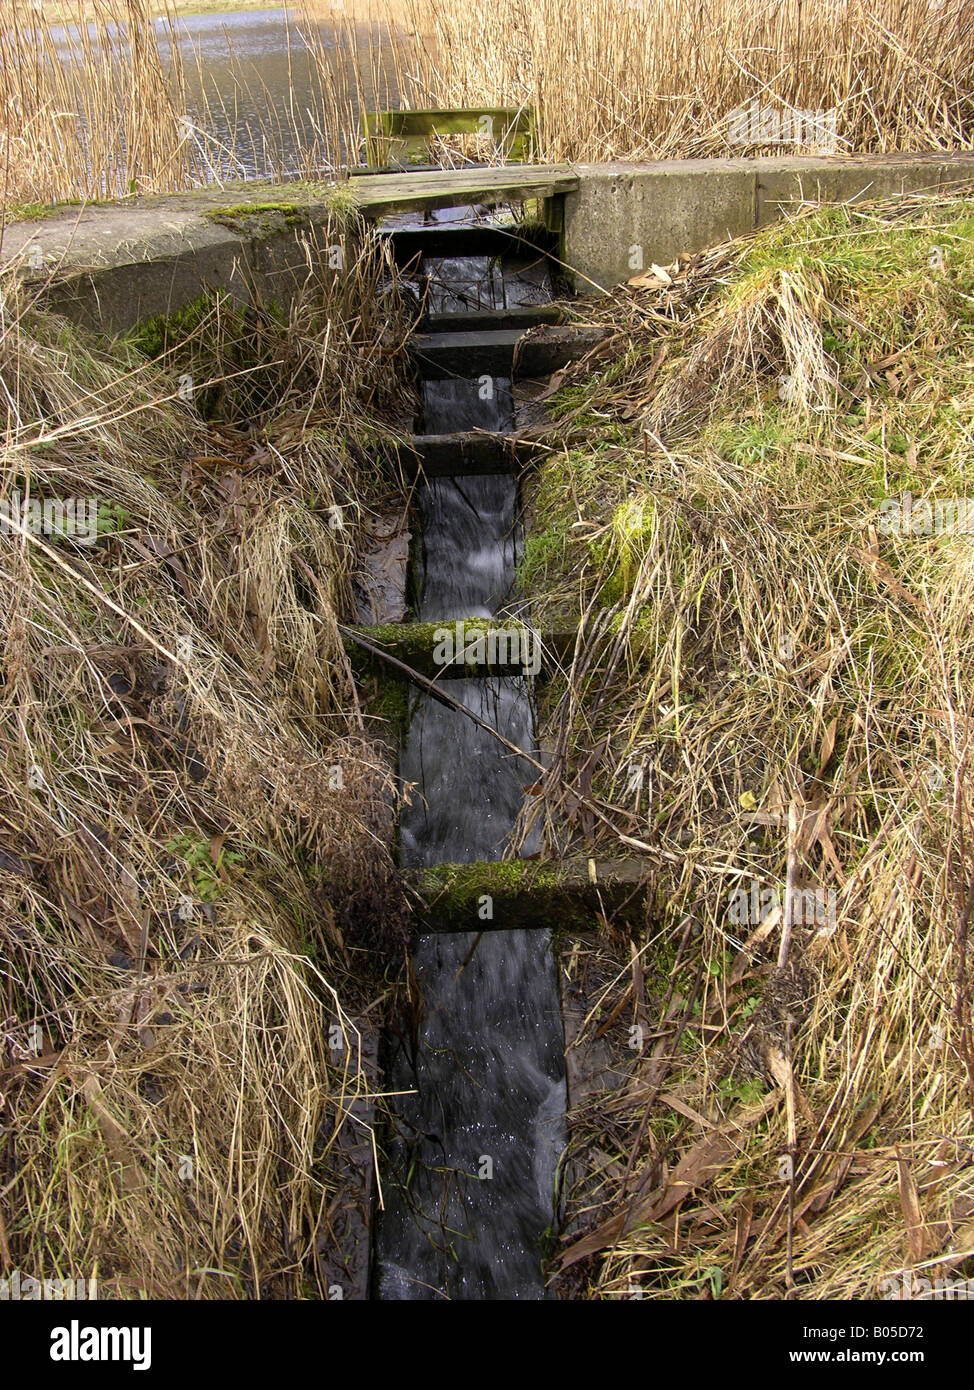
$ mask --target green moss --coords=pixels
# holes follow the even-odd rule
[[[469,643],[472,634],[521,630],[525,625],[513,619],[472,617],[461,620],[417,623],[396,623],[351,629],[372,646],[384,651],[420,674],[435,674],[442,669],[434,660],[436,649],[440,644],[437,634],[446,630],[454,632],[462,620],[465,642]],[[345,645],[354,669],[362,674],[382,675],[389,672],[389,665],[350,636],[345,638]],[[482,675],[491,669],[478,660],[467,664]]]
[[[531,893],[532,917],[537,913],[537,925],[541,926],[551,910],[551,899],[556,894],[560,900],[564,895],[559,892],[564,876],[560,864],[521,860],[438,865],[423,871],[416,886],[437,917],[456,923],[476,922],[480,901],[486,895],[493,900],[495,908],[525,893]]]
[[[63,208],[82,205],[82,199],[65,199],[57,202],[48,203],[38,202],[15,204],[6,209],[5,219],[8,225],[15,222],[45,220],[58,214]],[[89,205],[96,200],[88,200]]]
[[[287,329],[287,316],[275,302],[260,306],[240,305],[226,289],[207,292],[170,314],[154,316],[138,324],[121,342],[151,359],[166,358],[166,369],[174,375],[185,373],[194,382],[193,404],[202,416],[250,420],[261,412],[282,388],[281,360]]]
[[[526,537],[518,566],[516,580],[518,591],[528,595],[533,589],[547,587],[549,569],[560,568],[564,557],[567,540],[567,528],[565,520],[561,520],[539,532],[533,533]]]
[[[229,228],[249,237],[260,240],[308,223],[310,216],[308,207],[296,203],[272,202],[259,203],[255,202],[208,210],[203,214],[207,220]]]
[[[408,681],[375,670],[364,686],[362,692],[367,714],[382,723],[384,732],[395,743],[399,743],[405,736],[408,729],[412,705],[411,694],[412,688]]]
[[[599,910],[629,911],[633,903],[640,900],[631,883],[615,885],[606,881],[591,885],[576,863],[571,870],[559,861],[514,860],[438,865],[409,876],[429,910],[424,916],[440,930],[517,929],[548,929],[557,943],[559,936],[597,930]],[[484,917],[488,899],[490,916]]]
[[[225,306],[229,307],[232,301],[228,291],[204,292],[181,308],[168,315],[157,315],[143,321],[126,336],[126,341],[148,357],[154,359],[186,341],[219,309]]]
[[[559,864],[526,860],[486,861],[462,865],[452,864],[437,865],[424,871],[423,881],[433,891],[449,892],[454,902],[467,905],[485,891],[484,885],[488,882],[496,892],[516,892],[528,889],[537,890],[558,886],[563,882],[564,874]]]
[[[341,224],[351,219],[357,212],[359,204],[354,188],[347,183],[331,184],[298,181],[287,185],[292,197],[284,199],[244,202],[224,207],[209,208],[203,214],[207,220],[258,239],[278,234],[282,231],[310,223],[313,207],[322,207]]]

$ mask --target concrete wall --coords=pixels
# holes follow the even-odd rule
[[[308,276],[332,273],[333,246],[341,245],[347,262],[354,254],[354,242],[345,219],[334,213],[329,188],[295,184],[263,185],[252,183],[190,193],[64,209],[41,221],[14,223],[4,229],[1,262],[17,266],[26,287],[54,310],[84,325],[108,333],[120,333],[151,317],[172,314],[208,291],[226,290],[239,302],[276,303],[285,309]]]
[[[331,272],[332,247],[342,241],[347,264],[354,253],[352,224],[337,209],[349,207],[348,186],[296,181],[279,185],[241,184],[191,193],[61,209],[41,221],[14,223],[4,229],[0,263],[16,265],[30,290],[56,310],[85,325],[114,334],[156,315],[169,315],[209,290],[226,289],[239,301],[286,304],[307,277]],[[555,195],[564,199],[563,252],[581,294],[596,294],[654,264],[669,265],[680,252],[698,252],[784,215],[803,201],[855,201],[922,189],[945,190],[974,180],[974,154],[841,158],[714,159],[583,166],[573,169],[516,171],[524,186],[510,186],[513,170],[480,171],[458,188],[458,174],[379,176],[351,184],[375,186],[357,201],[364,216],[413,205],[417,188],[429,207],[452,205],[464,197],[486,200],[485,183],[496,183],[498,198]]]
[[[551,197],[578,186],[574,172],[562,167],[506,166],[409,174],[374,175],[339,182],[296,179],[277,184],[244,182],[186,193],[59,208],[41,220],[12,223],[3,229],[0,265],[15,265],[29,289],[55,310],[93,328],[116,334],[156,315],[170,315],[206,292],[226,289],[237,301],[287,304],[308,276],[334,274],[334,248],[340,244],[346,265],[354,259],[357,215],[373,220],[405,210]]]
[[[578,166],[579,190],[565,194],[563,258],[574,273],[577,292],[592,295],[630,278],[655,263],[666,267],[681,253],[696,253],[784,216],[803,202],[852,202],[922,190],[939,191],[974,179],[974,155],[936,155],[835,158],[792,157],[663,161],[644,165],[616,164]]]

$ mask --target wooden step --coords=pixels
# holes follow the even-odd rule
[[[545,325],[523,332],[515,329],[478,332],[469,331],[414,334],[407,345],[422,379],[432,380],[456,377],[469,379],[484,375],[506,378],[516,374],[519,379],[545,377],[571,362],[583,357],[607,337],[606,329],[585,325]]]
[[[573,858],[562,860],[517,860],[499,863],[443,864],[426,869],[409,871],[403,876],[413,897],[416,926],[420,932],[480,932],[494,930],[554,929],[560,932],[576,933],[599,930],[602,913],[618,917],[642,912],[650,882],[650,863],[640,859],[600,860]]]
[[[453,313],[449,312],[427,314],[423,322],[424,331],[432,333],[466,332],[471,331],[524,330],[542,324],[561,324],[565,318],[564,310],[556,304],[544,305],[516,306],[510,308],[474,310]]]
[[[529,438],[496,433],[472,431],[447,434],[414,436],[393,454],[387,450],[383,457],[385,463],[392,466],[399,475],[409,481],[422,475],[428,478],[497,474],[517,475],[545,449]]]
[[[382,232],[387,239],[399,269],[414,268],[423,257],[510,256],[540,258],[557,249],[557,239],[552,235],[539,230],[539,236],[526,237],[514,227],[505,228],[481,223],[441,223],[432,225],[389,229]]]

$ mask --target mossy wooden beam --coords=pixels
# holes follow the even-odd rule
[[[428,477],[459,477],[477,474],[518,474],[545,449],[529,436],[518,437],[496,433],[474,431],[414,437],[394,450],[385,445],[382,452],[383,461],[409,480],[421,473]]]
[[[576,638],[574,628],[538,634],[521,622],[500,618],[473,617],[468,619],[350,627],[344,641],[355,669],[362,673],[383,674],[375,669],[382,662],[358,645],[356,637],[363,638],[369,645],[429,680],[469,679],[546,673],[573,652]]]
[[[556,861],[525,860],[447,864],[406,872],[405,880],[413,898],[416,928],[422,932],[475,932],[514,929],[551,929],[558,932],[577,933],[598,930],[603,914],[617,918],[642,914],[651,879],[649,863],[636,859],[601,861],[579,858]]]
[[[492,141],[503,150],[506,157],[519,160],[531,159],[534,148],[534,126],[533,109],[529,107],[484,107],[472,108],[449,108],[405,109],[363,113],[362,124],[366,147],[366,159],[370,166],[377,167],[407,159],[428,159],[430,141],[436,136],[453,135],[479,135]]]

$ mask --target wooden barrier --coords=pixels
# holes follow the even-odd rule
[[[530,162],[534,156],[534,114],[532,108],[480,107],[364,112],[362,121],[366,150],[366,161],[370,168],[406,168],[412,164],[429,162],[429,144],[436,136],[455,135],[480,136],[491,142],[507,161]]]

